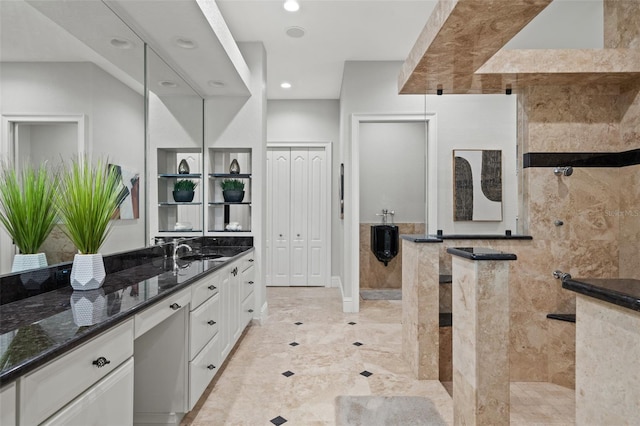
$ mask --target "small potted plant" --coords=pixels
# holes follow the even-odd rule
[[[225,179],[220,182],[223,192],[223,197],[226,202],[242,202],[244,195],[244,188],[245,184],[241,180],[235,179]]]
[[[56,219],[54,201],[58,179],[56,175],[51,175],[43,163],[37,169],[26,164],[23,168],[22,173],[18,173],[14,168],[3,162],[0,173],[0,221],[21,253],[15,255],[12,267],[12,272],[39,268],[47,266],[46,254],[37,252],[54,227]]]
[[[177,180],[174,185],[173,194],[174,201],[179,202],[190,202],[193,200],[195,193],[194,191],[197,185],[197,183],[191,180],[185,179]]]
[[[72,287],[76,290],[92,290],[101,287],[106,276],[102,255],[98,253],[107,236],[110,229],[110,221],[117,209],[120,198],[120,183],[118,174],[115,168],[109,168],[107,162],[99,161],[94,167],[86,157],[79,157],[69,165],[65,165],[60,180],[59,190],[56,199],[56,205],[59,215],[64,223],[63,230],[79,251],[74,258],[70,277]]]

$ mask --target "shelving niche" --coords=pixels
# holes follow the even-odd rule
[[[203,228],[203,213],[202,150],[195,148],[157,148],[157,200],[158,218],[157,231],[163,235],[201,235]],[[173,187],[175,182],[182,179],[189,179],[197,183],[193,202],[175,202],[173,196]],[[178,165],[184,159],[189,164],[190,172],[186,174],[178,174]],[[176,229],[176,223],[191,223],[191,229]]]
[[[237,148],[208,148],[208,167],[209,173],[207,177],[207,205],[205,209],[205,220],[208,234],[225,233],[251,233],[252,179],[252,154],[251,149]],[[225,179],[239,179],[245,184],[244,189],[245,194],[242,202],[225,202],[220,184]],[[230,174],[230,165],[235,158],[240,167],[240,174]],[[234,222],[238,223],[241,229],[235,230],[229,229],[228,225]]]

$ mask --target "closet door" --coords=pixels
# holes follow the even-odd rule
[[[307,233],[307,286],[323,286],[328,285],[326,273],[327,255],[327,236],[329,219],[325,213],[328,200],[326,152],[321,148],[309,148],[308,153],[308,185],[307,216],[308,220]]]
[[[308,208],[309,186],[309,149],[291,149],[291,198],[290,202],[291,210],[291,226],[290,231],[291,239],[291,263],[290,267],[291,275],[290,285],[295,286],[303,286],[308,285],[307,278],[307,274],[308,258],[307,254]]]
[[[274,148],[272,151],[271,170],[272,184],[270,189],[271,194],[272,232],[270,240],[272,247],[271,284],[275,286],[290,286],[290,212],[291,208],[290,203],[290,175],[291,171],[290,164],[290,150],[287,148]]]

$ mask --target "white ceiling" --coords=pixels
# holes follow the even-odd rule
[[[437,1],[433,0],[299,0],[301,6],[299,11],[293,13],[283,10],[283,0],[217,0],[221,13],[237,42],[263,41],[267,54],[267,99],[339,99],[344,63],[349,60],[404,61],[428,19]],[[302,27],[306,32],[303,38],[292,38],[285,34],[286,29],[293,26]],[[292,88],[287,90],[279,87],[284,80],[292,83]]]

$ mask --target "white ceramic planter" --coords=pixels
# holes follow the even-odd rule
[[[42,268],[48,266],[46,257],[45,253],[37,253],[35,254],[16,254],[13,261],[12,268],[12,272],[19,272],[27,270]]]
[[[75,290],[92,290],[100,288],[105,280],[106,276],[102,254],[75,254],[70,277],[71,286]]]
[[[77,326],[88,326],[96,324],[105,320],[107,316],[107,299],[105,296],[104,289],[99,289],[84,291],[74,291],[71,296],[70,300],[71,304],[73,320]]]

